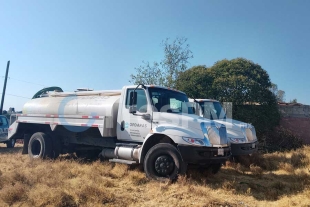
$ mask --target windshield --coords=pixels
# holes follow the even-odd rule
[[[214,102],[211,101],[207,102],[199,102],[200,107],[201,105],[203,115],[204,117],[212,120],[219,119],[224,119],[226,118],[226,114],[221,105],[219,102]]]
[[[193,114],[193,110],[188,100],[188,97],[183,93],[166,89],[160,88],[151,88],[151,87],[147,90],[149,90],[150,97],[152,101],[152,103],[154,107],[154,111],[172,113],[184,113]]]

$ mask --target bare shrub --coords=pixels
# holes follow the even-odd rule
[[[128,168],[128,166],[123,164],[118,164],[118,162],[108,174],[110,177],[115,178],[120,178],[127,174]]]
[[[27,198],[26,194],[27,190],[27,189],[24,184],[18,183],[14,184],[16,185],[7,185],[2,188],[0,192],[0,198],[2,201],[10,206],[17,202],[22,201],[22,200]]]
[[[250,165],[250,170],[254,176],[261,177],[263,173],[263,172],[262,168],[253,164]]]
[[[305,169],[299,169],[295,171],[295,175],[297,179],[297,181],[298,181],[303,184],[305,185],[309,185],[310,183],[310,174],[308,172],[307,173]]]
[[[240,173],[245,174],[245,172],[249,169],[243,165],[239,163],[237,164],[235,169],[240,172]]]
[[[148,181],[148,180],[144,174],[140,172],[136,171],[131,172],[129,174],[129,178],[132,182],[133,184],[138,185],[142,185],[147,183]]]
[[[68,193],[62,191],[62,192],[59,193],[57,197],[59,199],[55,199],[53,204],[51,205],[58,207],[76,207],[78,206],[76,202],[75,201],[73,196],[68,194]]]
[[[229,180],[227,180],[223,182],[222,185],[222,189],[227,190],[225,191],[230,191],[234,189],[235,189],[236,181],[235,180],[231,181]]]
[[[275,129],[268,132],[264,134],[261,138],[266,144],[265,146],[266,150],[270,152],[275,151],[279,151],[290,150],[294,149],[295,150],[302,147],[303,145],[302,139],[296,135],[291,131],[283,127],[276,127]]]
[[[301,167],[307,165],[307,162],[305,162],[307,157],[303,152],[297,151],[299,152],[293,152],[292,156],[291,157],[291,163],[293,167]]]
[[[295,169],[294,168],[290,163],[281,162],[280,164],[279,162],[279,169],[283,170],[290,173],[294,172]]]
[[[115,196],[114,194],[109,192],[109,191],[104,190],[104,188],[96,187],[88,185],[84,186],[83,186],[77,193],[79,201],[79,204],[84,204],[90,202],[92,203],[105,204],[111,203],[115,201]]]

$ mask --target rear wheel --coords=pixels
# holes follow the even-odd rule
[[[51,138],[47,134],[40,132],[36,132],[38,133],[33,134],[30,139],[29,141],[28,148],[28,153],[30,158],[33,159],[39,159],[52,158],[54,157],[53,152],[53,147]]]
[[[187,167],[186,163],[183,162],[181,156],[179,152],[173,145],[166,143],[161,143],[152,147],[148,152],[144,160],[144,169],[146,174],[148,178],[152,179],[165,181],[166,180],[173,180],[177,179],[178,174],[185,174]]]
[[[7,148],[14,148],[16,141],[15,139],[10,139],[10,140],[6,142]]]

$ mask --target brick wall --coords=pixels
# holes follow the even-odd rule
[[[309,144],[310,146],[310,106],[306,105],[301,105],[303,106],[279,106],[279,109],[282,115],[282,118],[280,122],[280,125],[290,130],[302,138],[305,144]]]

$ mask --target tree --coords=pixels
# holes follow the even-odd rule
[[[296,98],[292,100],[291,99],[290,103],[298,103]]]
[[[213,77],[212,90],[213,90],[214,98],[219,100],[222,102],[232,102],[235,104],[252,104],[257,103],[263,105],[268,105],[276,103],[276,99],[272,93],[269,89],[272,85],[267,71],[263,69],[260,65],[256,64],[251,61],[244,58],[238,58],[230,60],[225,59],[217,62],[211,67],[209,71]]]
[[[278,102],[285,102],[285,91],[282,90],[278,90],[276,96]]]
[[[277,84],[271,83],[271,86],[269,90],[276,96],[277,92],[278,92],[278,88]]]
[[[210,72],[207,71],[210,69],[205,66],[201,65],[202,66],[195,66],[183,72],[181,72],[176,82],[176,88],[181,91],[185,92],[189,97],[196,98],[213,98],[212,89],[213,77],[212,77]]]
[[[285,102],[285,91],[281,90],[278,90],[278,88],[277,84],[271,83],[271,87],[269,89],[273,94],[276,98],[278,102]]]
[[[164,50],[164,59],[159,62],[154,62],[152,65],[148,62],[143,61],[143,64],[137,68],[135,68],[137,74],[131,74],[131,78],[130,82],[136,84],[142,83],[145,84],[151,84],[160,85],[173,88],[175,87],[175,81],[177,80],[180,73],[186,70],[189,58],[194,58],[191,51],[189,48],[189,44],[186,44],[187,38],[181,37],[183,38],[177,38],[170,43],[168,38],[162,42],[161,46],[163,46]]]

